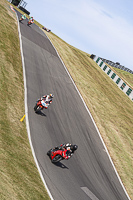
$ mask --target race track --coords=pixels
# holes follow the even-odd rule
[[[122,186],[120,183],[99,136],[93,123],[80,97],[66,71],[55,50],[46,36],[43,31],[34,24],[28,27],[26,21],[19,23],[20,27],[23,51],[26,76],[27,98],[28,112],[28,116],[32,143],[38,163],[42,172],[44,178],[51,194],[55,200],[126,200],[128,199]],[[62,143],[66,143],[68,142],[78,145],[78,149],[70,160],[65,160],[58,164],[54,165],[46,154],[49,149]],[[45,109],[42,114],[35,114],[33,108],[37,99],[43,95],[53,93],[54,97],[53,102],[46,111]],[[19,19],[21,15],[17,12]]]

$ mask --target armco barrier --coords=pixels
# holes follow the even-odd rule
[[[133,71],[121,65],[119,65],[121,64],[117,62],[115,63],[111,61],[100,57],[101,60],[106,63],[113,67],[126,71],[132,74],[133,74]]]
[[[95,61],[102,70],[111,78],[124,93],[133,101],[133,91],[120,77],[116,74],[105,64],[101,58],[92,54],[90,57],[91,58]]]

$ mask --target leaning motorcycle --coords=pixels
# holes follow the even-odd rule
[[[27,25],[29,26],[34,23],[31,19],[30,21],[28,21]]]
[[[63,145],[58,146],[49,150],[47,153],[47,154],[50,158],[52,163],[56,163],[64,159],[69,159],[74,152],[78,147],[77,145],[72,145],[68,146],[70,145],[67,146],[63,144]],[[71,147],[71,149],[74,149],[72,153],[72,150],[70,153],[70,149],[67,148]]]
[[[34,110],[36,113],[44,109],[44,108],[47,109],[49,105],[49,103],[44,101],[44,100],[39,99],[36,103],[34,107]]]
[[[22,17],[21,17],[19,21],[20,22],[24,20]]]
[[[64,159],[65,159],[64,156],[66,154],[67,150],[66,148],[65,150],[56,148],[54,149],[50,149],[47,153],[47,154],[50,158],[52,163],[56,163]]]
[[[20,20],[18,21],[21,22],[25,19],[27,18],[25,16],[21,16]]]

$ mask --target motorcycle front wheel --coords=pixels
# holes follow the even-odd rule
[[[51,154],[52,149],[50,149],[47,153],[48,156],[52,155]]]

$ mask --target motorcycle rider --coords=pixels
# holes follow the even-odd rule
[[[29,17],[29,22],[34,23],[34,21],[33,17]]]
[[[26,15],[24,13],[21,17],[24,19],[26,19]]]
[[[26,20],[26,15],[24,14],[22,15],[21,16],[20,21],[24,20],[25,18]]]
[[[73,145],[68,143],[66,144],[62,144],[58,147],[55,147],[55,149],[59,150],[63,150],[63,157],[64,159],[68,159],[71,158],[74,153],[75,149],[76,151],[78,147],[77,145]]]
[[[49,104],[49,106],[52,102],[52,100],[54,96],[53,94],[48,94],[50,95],[45,95],[41,97],[41,101],[45,101],[44,102]]]
[[[41,111],[44,107],[46,110],[51,103],[52,103],[52,98],[55,96],[52,94],[48,94],[50,95],[45,95],[41,97],[41,98],[36,101],[36,104],[34,108],[34,111],[37,112],[37,107],[38,109],[38,106]]]

